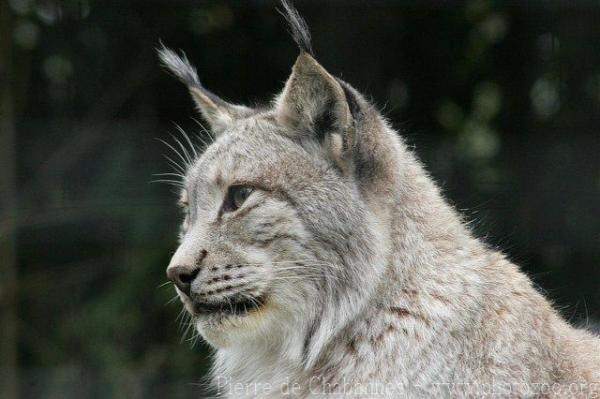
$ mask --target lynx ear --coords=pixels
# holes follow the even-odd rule
[[[163,46],[158,51],[161,62],[168,69],[187,86],[198,109],[203,117],[210,126],[213,133],[217,135],[221,133],[237,119],[250,115],[254,112],[249,108],[242,106],[231,104],[223,100],[202,86],[198,77],[196,70],[189,62],[184,54],[180,56],[173,51]]]
[[[303,51],[296,60],[289,78],[282,93],[276,101],[277,120],[299,134],[308,132],[323,144],[328,146],[336,160],[341,160],[344,150],[351,147],[353,122],[352,114],[342,85],[331,75],[310,55]]]

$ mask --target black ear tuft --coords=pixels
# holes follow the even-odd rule
[[[190,88],[192,87],[201,88],[202,86],[198,77],[196,69],[192,66],[183,52],[179,55],[172,50],[160,43],[160,47],[157,51],[162,65],[166,68],[175,76]]]
[[[311,35],[305,20],[301,17],[297,10],[292,6],[288,0],[280,0],[283,10],[284,11],[279,11],[284,17],[288,23],[291,35],[301,51],[314,56],[314,54],[311,43]]]
[[[162,65],[187,86],[198,109],[204,118],[209,124],[213,133],[218,135],[222,132],[236,119],[244,117],[254,113],[251,109],[246,107],[228,103],[205,88],[201,83],[195,67],[191,65],[184,53],[178,54],[161,43],[161,47],[157,50]]]

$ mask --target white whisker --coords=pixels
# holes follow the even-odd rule
[[[158,179],[156,180],[152,180],[151,183],[162,183],[172,185],[177,187],[184,188],[184,186],[182,182],[180,181],[165,179]]]
[[[184,155],[183,155],[178,151],[172,145],[165,141],[159,138],[157,140],[161,142],[174,152],[179,158],[182,161],[186,168],[189,167],[189,162],[185,157]]]
[[[184,138],[189,146],[195,159],[198,157],[198,153],[194,145],[189,137],[189,136],[181,126],[177,124],[175,124],[176,129],[177,129]]]
[[[156,177],[165,176],[179,177],[179,178],[183,179],[186,177],[182,174],[176,173],[155,173],[157,174],[153,174],[153,176],[158,176]]]
[[[166,158],[169,163],[173,166],[176,171],[181,173],[184,174],[186,173],[186,168],[178,163],[176,162],[168,156],[163,154],[163,157]]]
[[[191,165],[193,161],[191,156],[186,147],[181,142],[178,138],[171,134],[170,136],[175,142],[179,147],[181,151],[181,153],[186,160],[187,165]]]

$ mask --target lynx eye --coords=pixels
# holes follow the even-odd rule
[[[227,197],[224,204],[223,209],[224,212],[231,212],[239,209],[254,190],[252,187],[244,185],[239,185],[235,186],[231,186],[228,191]]]

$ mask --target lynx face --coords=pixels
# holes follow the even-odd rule
[[[188,86],[198,108],[217,139],[193,164],[186,173],[181,201],[187,204],[187,213],[180,244],[167,269],[167,277],[174,282],[187,310],[194,316],[199,332],[213,345],[226,346],[252,338],[272,340],[285,339],[286,335],[310,336],[321,342],[356,314],[377,285],[384,264],[386,236],[377,217],[378,207],[367,201],[378,171],[384,169],[374,151],[373,139],[368,133],[374,131],[378,115],[354,89],[333,77],[309,54],[309,46],[303,46],[301,34],[296,39],[303,49],[282,92],[269,110],[261,111],[227,103],[204,88],[200,83],[195,70],[186,59],[165,48],[159,52],[163,63]],[[310,352],[311,342],[305,342],[303,351]]]
[[[368,246],[370,218],[361,201],[356,182],[343,176],[316,142],[297,137],[304,132],[290,132],[288,128],[279,124],[273,113],[263,113],[237,121],[225,130],[188,171],[182,197],[188,208],[179,247],[172,259],[168,271],[187,310],[195,317],[199,331],[210,342],[218,346],[226,346],[231,339],[238,336],[273,335],[277,330],[298,329],[303,321],[310,320],[329,298],[360,287],[346,287],[340,283],[351,280],[347,257],[352,257],[352,245]]]

